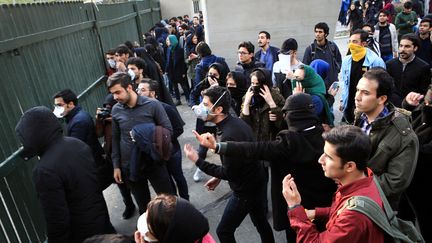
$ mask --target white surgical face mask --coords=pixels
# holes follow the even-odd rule
[[[116,66],[116,61],[113,59],[108,59],[109,66],[114,69]]]
[[[226,90],[210,108],[208,108],[202,103],[201,103],[198,105],[193,106],[192,109],[194,112],[195,116],[199,119],[204,120],[202,121],[207,121],[209,115],[215,115],[211,113],[211,111],[219,101],[226,93]]]
[[[65,109],[63,106],[55,106],[54,111],[53,110],[54,115],[58,118],[62,118],[64,117],[64,113]]]
[[[131,78],[131,80],[135,80],[136,75],[135,74],[131,69],[128,69],[128,73]]]

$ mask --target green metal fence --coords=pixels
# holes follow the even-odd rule
[[[15,135],[14,128],[22,113],[33,106],[42,105],[51,107],[53,93],[69,87],[79,95],[79,102],[84,109],[92,113],[101,105],[107,93],[104,83],[106,79],[105,72],[104,52],[128,40],[142,42],[142,34],[160,20],[159,2],[154,0],[146,0],[116,4],[105,4],[97,5],[78,2],[11,5],[0,5],[0,162],[0,223],[0,242],[41,242],[45,240],[45,224],[31,179],[31,171],[37,160],[24,161],[18,156],[20,145]]]

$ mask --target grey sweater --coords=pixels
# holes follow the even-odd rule
[[[118,103],[113,107],[112,112],[112,159],[114,168],[128,168],[130,157],[133,145],[133,141],[131,139],[130,132],[135,125],[146,123],[153,123],[168,129],[172,132],[172,126],[164,109],[160,102],[154,99],[138,96],[137,104],[132,109],[125,105]]]

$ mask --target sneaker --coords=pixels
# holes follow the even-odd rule
[[[135,209],[135,205],[131,206],[126,206],[124,211],[122,215],[123,219],[125,219],[125,220],[130,218],[134,215]]]
[[[198,182],[202,179],[201,170],[197,168],[193,176],[193,180],[196,182]]]

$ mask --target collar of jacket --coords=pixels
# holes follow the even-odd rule
[[[411,114],[412,113],[404,109],[395,107],[392,103],[389,102],[386,106],[388,110],[388,115],[382,118],[376,120],[371,123],[372,127],[373,130],[382,129],[388,126],[392,123],[394,124],[401,134],[406,135],[408,134],[408,129],[412,129],[410,127],[409,118]],[[356,126],[360,126],[361,118],[361,113],[356,111],[355,111],[355,118],[354,125]],[[407,117],[407,119],[396,119],[399,117]]]
[[[77,113],[81,110],[82,110],[81,106],[79,105],[78,105],[74,107],[65,117],[67,123],[69,123]]]
[[[137,95],[137,101],[135,106],[131,108],[126,104],[118,103],[123,109],[132,109],[138,106],[143,105],[150,102],[151,101],[150,98],[143,96]]]

